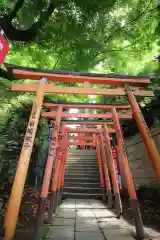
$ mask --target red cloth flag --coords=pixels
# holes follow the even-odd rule
[[[0,64],[2,64],[9,50],[9,45],[7,40],[4,35],[0,32]]]

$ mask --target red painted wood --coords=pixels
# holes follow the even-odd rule
[[[67,118],[73,118],[71,117],[76,118],[112,118],[113,114],[112,113],[98,114],[82,113],[70,113],[62,112],[62,115],[60,116]],[[43,112],[42,111],[41,116],[45,117],[52,118],[56,116],[56,112],[54,111],[50,111],[52,112]],[[132,114],[124,114],[118,113],[118,117],[124,119],[132,119]]]
[[[90,122],[84,121],[74,121],[74,122],[67,120],[69,121],[62,121],[64,120],[60,121],[63,123],[63,122],[70,125],[102,125],[106,124],[109,125],[113,125],[113,122],[109,121],[111,122],[107,121],[103,122],[99,121]],[[55,120],[50,120],[50,122],[54,124],[55,122]]]
[[[74,142],[69,142],[69,145],[82,146],[96,146],[96,144],[94,143],[84,143],[86,142],[82,143],[75,142],[73,143]]]
[[[104,181],[102,169],[102,161],[100,153],[100,149],[99,142],[100,141],[96,140],[96,147],[97,157],[99,170],[100,178],[100,184],[101,188],[104,188]]]
[[[83,83],[87,81],[88,82],[94,84],[101,84],[121,86],[125,84],[129,84],[133,86],[137,86],[142,87],[146,86],[150,83],[150,79],[149,78],[139,79],[128,79],[126,76],[126,79],[117,78],[105,77],[100,77],[82,76],[69,75],[57,74],[50,73],[38,72],[29,71],[27,70],[13,69],[13,72],[16,77],[20,79],[24,79],[39,80],[43,75],[43,77],[47,77],[48,80],[62,82],[70,82]]]
[[[47,108],[55,108],[59,106],[62,106],[64,108],[69,108],[84,109],[86,108],[91,109],[111,109],[115,108],[120,110],[129,109],[132,107],[129,105],[96,105],[98,104],[94,105],[76,104],[64,104],[48,103],[44,103],[43,106]]]
[[[83,136],[74,136],[76,137],[70,136],[70,140],[73,140],[71,139],[76,140],[91,140],[92,141],[97,140],[97,137],[95,136],[91,137]],[[112,137],[111,137],[108,139],[112,140]],[[105,140],[104,137],[103,140]]]
[[[67,128],[68,132],[71,133],[80,133],[78,132],[85,133],[93,133],[104,132],[104,129],[100,128],[102,129],[90,128]],[[115,133],[115,130],[112,128],[108,128],[109,132],[111,133]]]
[[[107,191],[111,191],[111,186],[110,181],[109,172],[106,160],[107,159],[106,156],[104,145],[102,140],[99,135],[99,140],[100,152],[102,160],[104,172],[105,180],[106,187]]]
[[[64,177],[66,165],[67,156],[68,150],[68,133],[65,128],[64,144],[64,157],[63,155],[64,159],[64,162],[62,172],[61,187],[63,187],[64,183]]]
[[[44,87],[44,89],[45,93],[68,94],[74,94],[93,95],[114,96],[126,96],[126,92],[124,88],[121,87],[117,88],[95,88],[77,87],[69,87],[57,86],[54,84],[46,84]],[[28,92],[36,92],[37,86],[37,84],[13,84],[10,90],[12,91]],[[154,96],[154,92],[149,90],[145,90],[137,88],[132,89],[132,90],[136,97],[137,96],[141,96],[145,97],[146,96],[150,97]]]

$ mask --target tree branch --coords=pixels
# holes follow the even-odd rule
[[[8,15],[7,16],[8,21],[12,21],[16,16],[18,12],[22,6],[25,0],[18,0],[16,3],[14,8],[10,14]]]
[[[144,11],[140,13],[137,17],[132,19],[132,20],[127,22],[124,26],[118,27],[115,29],[114,30],[108,37],[106,40],[106,42],[112,38],[117,31],[121,30],[127,26],[133,23],[134,22],[135,22],[141,17],[147,13],[152,11],[158,8],[159,7],[156,7],[152,9],[147,10],[150,5],[152,1],[153,0],[151,0],[149,4],[147,6]]]
[[[134,45],[142,39],[142,37],[140,38],[135,40],[135,41],[128,45],[120,49],[112,49],[114,50],[110,49],[112,50],[107,50],[107,52],[110,51],[122,51]]]
[[[150,2],[142,13],[138,16],[127,23],[123,26],[116,28],[110,35],[105,42],[107,41],[114,36],[115,32],[124,28],[128,25],[129,25],[136,21],[141,17],[145,15],[147,13],[155,10],[159,8],[159,6],[156,7],[151,9],[147,10],[150,5],[150,3],[153,1],[151,0]],[[106,52],[122,51],[127,48],[128,48],[133,45],[138,41],[141,39],[142,38],[140,38],[129,45],[120,49],[106,50]],[[100,52],[94,57],[96,57],[100,54],[102,53],[105,54],[104,52]],[[104,60],[106,58],[104,57],[103,59],[99,60],[99,62]]]
[[[122,48],[118,49],[109,49],[104,52],[98,53],[96,57],[100,54],[103,53],[101,54],[106,54],[108,52],[119,52],[124,50],[130,47],[135,45],[138,41],[140,41],[142,37],[140,38],[135,40],[135,41],[128,45]],[[97,61],[99,62],[104,61],[106,57],[105,55],[104,57]]]
[[[31,28],[33,29],[37,29],[36,30],[42,26],[44,22],[49,20],[50,17],[55,9],[55,5],[54,5],[52,0],[51,0],[50,4],[48,8],[44,13],[43,10],[38,21],[33,24]]]
[[[53,68],[53,69],[57,69],[56,68],[61,59],[65,45],[66,42],[64,41],[62,48],[59,54],[59,57],[58,57],[56,62]]]
[[[33,24],[29,29],[25,30],[20,30],[18,29],[14,26],[13,25],[10,20],[8,20],[7,16],[2,17],[4,18],[0,18],[0,25],[4,31],[6,35],[10,40],[21,41],[22,41],[26,42],[34,40],[38,33],[38,31],[48,20],[52,14],[55,8],[55,5],[54,5],[52,0],[51,0],[50,4],[47,10],[43,12],[43,11],[41,12],[40,17],[38,21],[34,23]]]
[[[142,37],[140,38],[135,40],[135,41],[128,45],[122,48],[118,49],[109,49],[104,52],[99,52],[95,57],[102,53],[105,54],[107,53],[105,52],[114,52],[119,51],[117,52],[122,51],[123,51],[123,50],[128,48],[134,45],[139,41],[140,41]]]

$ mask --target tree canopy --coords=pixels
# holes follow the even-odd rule
[[[52,27],[52,30],[56,30],[56,22],[60,20],[61,23],[63,20],[65,25],[68,21],[73,24],[79,26],[77,25],[87,24],[91,19],[96,20],[97,15],[102,14],[113,7],[115,3],[115,0],[105,1],[99,1],[101,2],[96,1],[90,2],[88,0],[82,3],[80,0],[68,0],[70,1],[62,0],[36,0],[31,2],[26,0],[18,0],[16,1],[4,1],[1,3],[2,9],[4,12],[2,17],[0,23],[6,33],[11,40],[24,41],[32,41],[36,36],[41,29],[40,28],[46,25]],[[52,26],[49,24],[52,23]]]
[[[21,58],[17,58],[16,53],[20,54],[27,65],[33,64],[39,67],[44,67],[54,69],[60,69],[80,71],[89,70],[98,70],[108,72],[121,72],[137,74],[144,71],[144,63],[149,63],[154,69],[154,63],[153,58],[157,51],[157,44],[156,44],[158,24],[158,8],[156,0],[148,1],[150,2],[135,0],[131,1],[125,0],[95,1],[65,0],[54,1],[40,0],[35,0],[31,2],[26,0],[19,0],[15,1],[3,0],[0,5],[2,10],[0,24],[9,39],[19,41],[14,42],[12,52],[17,61],[22,65]],[[5,18],[11,16],[10,25],[7,21],[4,27],[3,23]],[[53,12],[48,15],[48,9],[52,5]],[[140,62],[141,60],[143,64],[136,64]],[[134,61],[136,69],[132,64]],[[29,45],[24,43],[29,41]],[[15,32],[20,30],[19,34]],[[26,53],[28,56],[25,60]],[[47,19],[44,15],[48,16]],[[12,29],[10,27],[11,23]]]
[[[12,46],[5,62],[17,64],[23,66],[52,69],[75,71],[85,71],[101,73],[119,73],[139,75],[157,75],[157,78],[151,86],[154,89],[160,89],[159,78],[159,64],[153,58],[159,55],[159,7],[156,0],[147,1],[143,0],[103,0],[99,1],[95,0],[91,1],[73,0],[35,0],[31,1],[27,0],[0,0],[0,12],[1,10],[0,24]],[[6,171],[10,174],[10,180],[13,178],[22,141],[25,133],[25,128],[30,111],[34,95],[27,93],[26,94],[7,92],[7,88],[11,86],[12,81],[7,80],[0,72],[0,97],[1,101],[0,112],[0,130],[1,134],[0,143],[0,178],[8,181]],[[48,122],[42,118],[41,120],[34,148],[36,153],[43,149],[47,152],[48,138]],[[88,102],[93,100],[87,96],[71,95],[46,95],[45,99],[62,100],[76,102]],[[103,97],[95,97],[94,101],[104,103],[114,100],[113,98]],[[125,101],[125,99],[119,98],[115,98],[116,101]]]

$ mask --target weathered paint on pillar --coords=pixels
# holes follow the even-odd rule
[[[103,166],[105,179],[106,186],[108,198],[108,208],[112,208],[112,192],[110,182],[109,173],[107,164],[106,159],[106,155],[104,145],[103,139],[101,135],[100,136],[99,138],[100,142],[100,147]]]
[[[109,134],[107,126],[105,125],[104,129],[105,129],[104,135],[106,140],[106,148],[108,160],[109,168],[110,168],[110,172],[112,179],[113,187],[114,191],[115,199],[116,208],[118,216],[120,216],[122,213],[122,204],[120,195],[118,182],[117,179],[115,167],[113,158],[111,146],[109,138]]]
[[[28,123],[28,124],[21,151],[17,168],[13,184],[11,193],[7,210],[4,224],[5,226],[5,233],[4,240],[12,240],[15,234],[16,226],[17,221],[21,202],[24,186],[28,169],[33,146],[35,138],[39,120],[44,97],[44,86],[46,82],[46,78],[42,78],[37,86],[36,96],[33,105]]]
[[[106,201],[106,196],[105,189],[104,180],[102,168],[102,161],[100,153],[100,148],[98,138],[96,141],[96,147],[97,157],[99,170],[100,178],[100,184],[102,191],[102,197],[103,201]]]
[[[57,191],[58,183],[59,176],[61,165],[62,158],[61,157],[59,152],[57,159],[56,160],[56,166],[55,170],[54,177],[52,185],[52,193],[56,198],[58,193]],[[56,205],[56,199],[54,199],[54,205],[52,211],[55,212],[57,206]]]
[[[53,166],[54,159],[56,155],[56,151],[58,144],[58,135],[60,127],[61,117],[62,107],[58,107],[56,119],[56,124],[52,133],[52,137],[50,147],[47,161],[45,171],[43,182],[43,183],[40,196],[41,197],[43,198],[44,197],[46,198],[48,196],[48,192],[50,183],[52,170]]]
[[[42,187],[40,195],[39,203],[38,208],[36,222],[35,233],[34,240],[39,240],[41,232],[41,229],[43,225],[43,221],[44,217],[45,206],[46,200],[48,196],[49,187],[51,179],[52,170],[54,161],[55,161],[56,151],[58,143],[58,135],[61,118],[62,107],[58,107],[57,111],[56,122],[56,126],[52,132],[52,136],[50,145],[48,157],[45,169],[45,173],[44,175]]]
[[[153,167],[156,173],[157,179],[160,183],[160,156],[157,149],[155,144],[153,140],[149,129],[147,125],[140,109],[133,92],[131,90],[127,89],[126,90],[128,98],[128,99],[131,105],[134,118],[137,124],[139,130],[143,139],[146,149],[150,158],[152,162]]]
[[[52,195],[56,196],[54,198],[54,203],[52,207],[50,214],[51,214],[51,212],[55,212],[57,206],[59,195],[58,187],[59,181],[60,172],[61,166],[63,159],[63,145],[64,143],[63,138],[60,137],[59,140],[59,147],[57,156],[56,160],[56,164],[53,178],[52,179]]]
[[[66,130],[66,139],[65,152],[65,159],[64,172],[65,173],[66,164],[68,153],[69,142],[68,139],[68,133]],[[62,186],[64,186],[64,173],[63,175],[62,182]]]
[[[57,187],[58,194],[57,201],[57,207],[60,203],[61,195],[61,184],[63,172],[64,161],[63,154],[61,157],[61,164],[59,172],[58,182]]]
[[[61,201],[63,190],[64,183],[64,179],[66,164],[67,157],[68,147],[68,133],[65,128],[65,132],[64,145],[64,154],[63,159],[64,157],[64,162],[62,172],[61,184],[60,189],[61,187],[61,192],[60,201]]]
[[[124,174],[127,187],[130,198],[130,200],[132,211],[133,216],[135,223],[136,230],[137,236],[140,239],[144,237],[144,233],[143,224],[140,211],[138,202],[132,176],[129,164],[129,162],[125,148],[123,137],[116,109],[113,109],[113,121],[116,132],[116,135],[118,146],[120,153],[122,161]]]
[[[61,130],[61,134],[60,139],[61,143],[60,147],[61,159],[61,163],[59,175],[57,188],[59,195],[57,198],[57,205],[60,204],[61,198],[61,191],[62,193],[61,186],[63,176],[63,172],[65,160],[64,156],[65,154],[65,124],[63,124]]]

